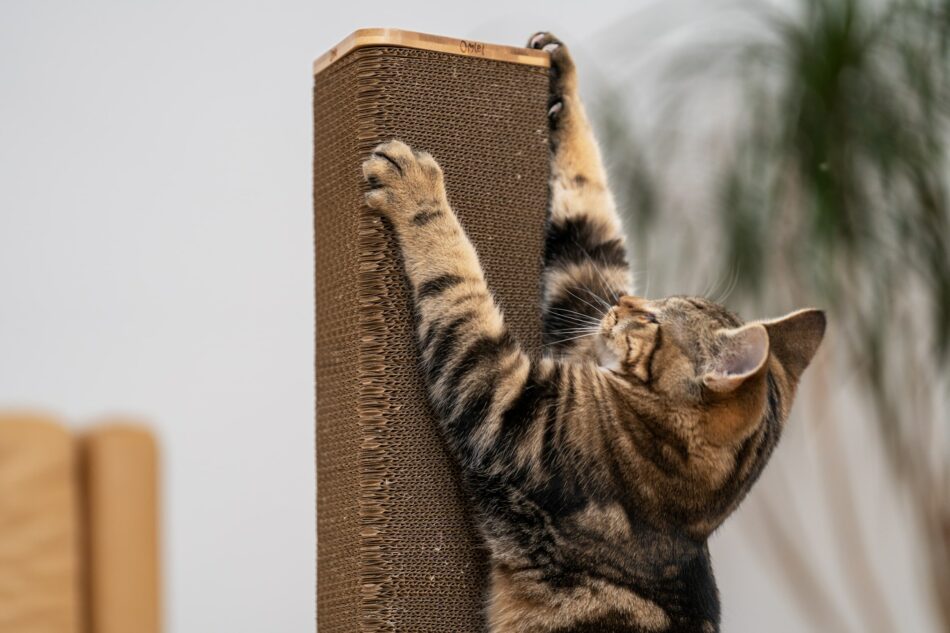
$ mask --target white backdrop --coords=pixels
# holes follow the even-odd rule
[[[311,60],[357,27],[391,26],[517,45],[538,29],[554,29],[592,64],[594,36],[645,2],[520,2],[485,0],[467,3],[379,2],[89,2],[6,0],[0,4],[0,406],[40,407],[82,424],[116,411],[149,420],[159,431],[164,451],[166,624],[173,632],[311,631],[314,627],[313,315],[311,216]],[[772,631],[806,630],[783,595],[785,588],[750,546],[738,519],[714,543],[728,631],[755,630],[764,617],[773,620]]]

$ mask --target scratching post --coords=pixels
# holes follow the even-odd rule
[[[392,632],[481,632],[487,556],[479,546],[455,466],[446,453],[421,380],[408,287],[391,227],[364,208],[360,165],[376,144],[394,137],[432,153],[444,169],[449,198],[484,265],[488,280],[514,333],[534,353],[540,348],[539,273],[548,185],[547,146],[548,55],[543,52],[384,29],[359,30],[314,63],[314,194],[316,273],[318,624],[319,633]]]

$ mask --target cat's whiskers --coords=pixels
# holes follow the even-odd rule
[[[590,263],[590,267],[594,269],[594,271],[600,279],[601,284],[603,284],[604,290],[609,293],[615,304],[620,302],[620,298],[611,286],[600,267],[588,251],[578,242],[575,236],[574,242]],[[611,308],[608,304],[607,309]]]
[[[576,322],[567,321],[563,327],[560,327],[555,330],[558,333],[587,332],[597,332],[601,330],[602,326],[602,322],[598,322],[590,320],[586,320],[584,321],[574,321]]]
[[[601,308],[596,306],[575,294],[568,289],[564,287],[564,291],[576,299],[580,301],[598,313],[598,318],[602,318],[607,313]]]
[[[619,303],[620,297],[611,285],[607,283],[606,279],[604,279],[603,284],[604,289],[605,293],[609,294],[610,298],[611,298],[614,305]],[[603,275],[600,276],[603,278]]]
[[[733,292],[738,284],[739,276],[739,270],[738,265],[734,263],[730,275],[730,280],[725,290],[720,296],[716,298],[715,303],[719,304],[723,304]]]
[[[555,328],[550,331],[553,333],[562,333],[574,330],[583,331],[597,331],[601,328],[601,324],[585,323],[570,323],[568,322],[562,327]]]
[[[559,319],[573,323],[595,325],[599,324],[599,321],[593,317],[577,312],[569,310],[556,308],[549,308],[547,311],[551,313]]]
[[[588,287],[581,288],[586,292],[593,298],[604,306],[608,310],[613,306],[604,299],[604,298],[590,290]]]
[[[703,271],[708,274],[703,275],[704,281],[702,286],[696,285],[696,291],[691,294],[698,297],[708,298],[707,289],[709,285],[709,280],[708,271]],[[696,280],[699,281],[699,278]]]
[[[594,318],[593,316],[588,314],[567,308],[561,307],[549,307],[548,310],[555,311],[590,319]]]
[[[594,333],[599,330],[595,328],[586,327],[588,328],[576,328],[562,329],[558,330],[558,333],[566,334],[583,333]]]
[[[714,278],[707,276],[706,278],[706,282],[701,292],[697,295],[712,301],[711,294],[718,289],[721,282],[721,273]]]
[[[587,323],[568,323],[562,328],[557,328],[557,332],[564,332],[572,330],[596,330],[600,328],[599,324]]]
[[[619,302],[619,297],[614,291],[601,270],[597,263],[590,254],[578,241],[576,237],[573,240],[578,247],[590,263],[590,266],[599,277],[605,291],[610,294],[615,304]],[[602,298],[592,293],[588,289],[588,292],[602,301]],[[611,306],[607,305],[608,310]]]
[[[589,333],[571,337],[559,339],[559,340],[549,342],[544,344],[545,347],[549,347],[580,339],[589,337],[597,333],[595,332],[589,332]]]

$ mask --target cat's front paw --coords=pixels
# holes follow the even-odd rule
[[[565,108],[570,106],[569,102],[576,92],[576,70],[574,62],[566,46],[556,36],[548,32],[538,32],[531,37],[528,42],[528,48],[547,51],[550,55],[551,62],[548,113],[553,128],[564,115]]]
[[[418,218],[432,217],[442,212],[447,206],[442,170],[432,156],[425,152],[416,152],[403,142],[393,139],[376,147],[362,166],[363,175],[369,187],[365,197],[367,205],[390,218],[396,225],[407,219],[419,224]]]

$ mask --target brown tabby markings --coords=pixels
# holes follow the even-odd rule
[[[542,293],[544,357],[531,359],[508,331],[486,284],[477,255],[448,204],[441,169],[431,156],[395,141],[380,145],[363,165],[369,206],[385,214],[396,230],[416,304],[419,344],[428,389],[449,447],[461,465],[491,557],[492,583],[487,617],[494,633],[718,631],[719,605],[705,540],[740,502],[764,466],[779,437],[800,376],[816,350],[824,331],[824,314],[808,309],[775,321],[745,324],[722,307],[692,296],[653,300],[632,296],[623,236],[599,152],[576,90],[576,72],[564,45],[544,32],[533,37],[529,45],[552,52],[551,204]]]
[[[496,573],[492,576],[493,595],[489,609],[493,613],[492,631],[548,631],[563,630],[579,620],[593,620],[611,613],[619,613],[638,623],[643,631],[664,631],[669,625],[669,619],[665,612],[655,604],[631,592],[625,591],[602,581],[595,581],[586,586],[576,588],[556,596],[535,583],[518,586],[508,575]]]

